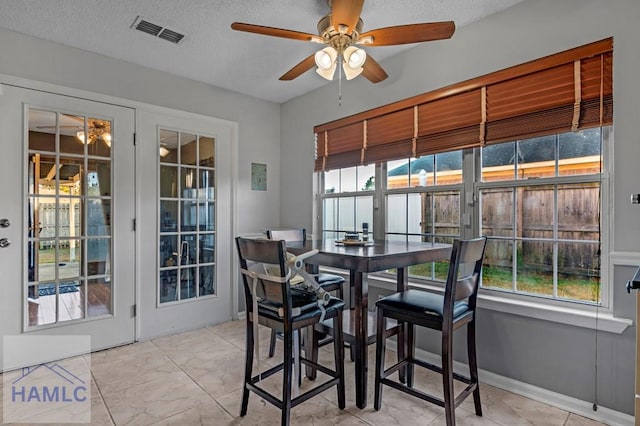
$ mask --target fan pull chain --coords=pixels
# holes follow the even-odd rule
[[[342,104],[342,95],[341,91],[342,87],[342,68],[339,64],[338,66],[338,70],[339,76],[338,83],[339,83],[338,87],[339,89],[338,96],[338,104],[340,108]]]

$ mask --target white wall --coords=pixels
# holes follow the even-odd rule
[[[238,233],[250,233],[272,226],[279,226],[279,221],[280,113],[279,105],[133,64],[9,31],[0,29],[0,73],[69,87],[186,111],[237,122],[239,130],[237,201],[238,209],[236,228]],[[268,191],[251,191],[250,186],[250,162],[264,163],[268,165]]]
[[[614,184],[611,249],[623,252],[640,252],[640,207],[630,205],[629,194],[640,191],[640,146],[637,129],[640,106],[640,84],[637,79],[640,68],[640,27],[636,24],[640,14],[640,3],[636,0],[528,0],[500,13],[456,31],[452,39],[419,45],[381,63],[390,76],[386,81],[374,86],[362,78],[343,83],[343,107],[338,107],[337,82],[283,104],[281,116],[281,162],[288,165],[281,170],[281,223],[312,227],[313,149],[312,126],[561,51],[614,36]],[[549,322],[486,311],[479,314],[480,368],[584,400],[592,398],[594,386],[593,373],[594,332]],[[599,337],[598,396],[600,405],[633,414],[633,327],[621,335],[605,334]],[[629,268],[613,266],[615,272],[614,297],[616,315],[631,318],[635,317],[632,300],[624,294],[624,282],[631,277]],[[485,348],[504,348],[498,356]],[[423,338],[422,347],[434,349]],[[375,57],[376,47],[368,50]]]

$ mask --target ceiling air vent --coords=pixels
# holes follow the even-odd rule
[[[131,28],[154,36],[162,39],[166,40],[175,44],[179,44],[184,38],[184,34],[182,34],[146,20],[142,17],[138,16],[132,25]]]

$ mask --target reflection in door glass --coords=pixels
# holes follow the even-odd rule
[[[215,294],[215,139],[191,133],[162,129],[158,132],[159,190],[159,206],[158,219],[160,235],[158,252],[159,256],[159,277],[158,300],[160,304],[195,298]]]
[[[193,298],[197,295],[195,290],[196,282],[196,276],[197,268],[193,267],[188,268],[181,268],[181,281],[180,285],[181,293],[181,299],[188,299]]]
[[[177,231],[178,209],[178,201],[160,200],[160,232],[173,232]]]
[[[73,239],[71,240],[60,240],[58,247],[58,257],[57,261],[58,277],[61,280],[65,280],[73,278],[79,278],[81,275],[82,266],[81,261],[81,240],[77,239]]]
[[[111,162],[109,161],[93,159],[88,159],[87,176],[87,195],[94,197],[102,196],[103,197],[111,197]]]
[[[85,120],[83,116],[60,114],[60,124],[59,128],[60,136],[60,152],[80,155],[84,154],[85,130]]]
[[[55,138],[57,126],[57,117],[55,112],[30,109],[29,112],[29,150],[34,151],[41,151],[56,152],[56,145]]]
[[[105,277],[106,278],[91,279],[87,281],[87,297],[89,301],[88,306],[88,317],[105,315],[111,313],[111,284],[110,279]]]
[[[159,133],[159,159],[161,163],[174,163],[174,164],[178,162],[178,132],[174,131],[161,129]]]
[[[34,326],[56,323],[57,301],[57,296],[55,292],[56,283],[44,283],[37,285],[30,285],[28,288],[28,295],[27,299],[28,309],[28,326]]]
[[[171,270],[160,270],[159,284],[160,292],[159,297],[160,303],[170,302],[178,300],[177,287],[177,279],[178,269],[173,269]]]
[[[200,272],[200,295],[204,295],[215,294],[215,268],[212,264],[208,266],[201,266],[199,270]]]
[[[113,142],[112,138],[111,123],[110,121],[96,118],[89,118],[87,121],[88,138],[82,141],[87,145],[88,154],[91,156],[110,157],[111,153],[111,147]]]
[[[177,197],[177,188],[178,184],[177,175],[177,168],[170,166],[164,166],[164,165],[160,167],[160,197],[167,198],[173,198]]]
[[[197,136],[193,134],[184,133],[180,133],[180,165],[197,165]]]
[[[111,202],[107,199],[90,199],[87,203],[87,236],[106,236],[110,234],[111,230]]]
[[[27,302],[29,327],[85,319],[92,316],[112,313],[111,261],[112,257],[111,229],[112,181],[111,171],[112,121],[87,117],[82,114],[65,114],[54,111],[29,109],[27,171],[27,274],[29,284]]]

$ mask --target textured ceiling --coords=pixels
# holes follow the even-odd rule
[[[317,44],[238,32],[230,29],[230,24],[235,21],[290,29],[315,34],[317,22],[329,9],[325,0],[61,0],[1,0],[0,5],[0,27],[112,57],[275,102],[283,102],[329,83],[311,70],[293,81],[283,82],[278,80],[279,76],[317,49]],[[366,0],[362,14],[365,31],[381,27],[414,23],[453,20],[459,28],[524,0]],[[139,15],[152,22],[186,35],[179,46],[129,28]],[[406,45],[401,47],[368,47],[367,51],[379,61],[413,45]]]

